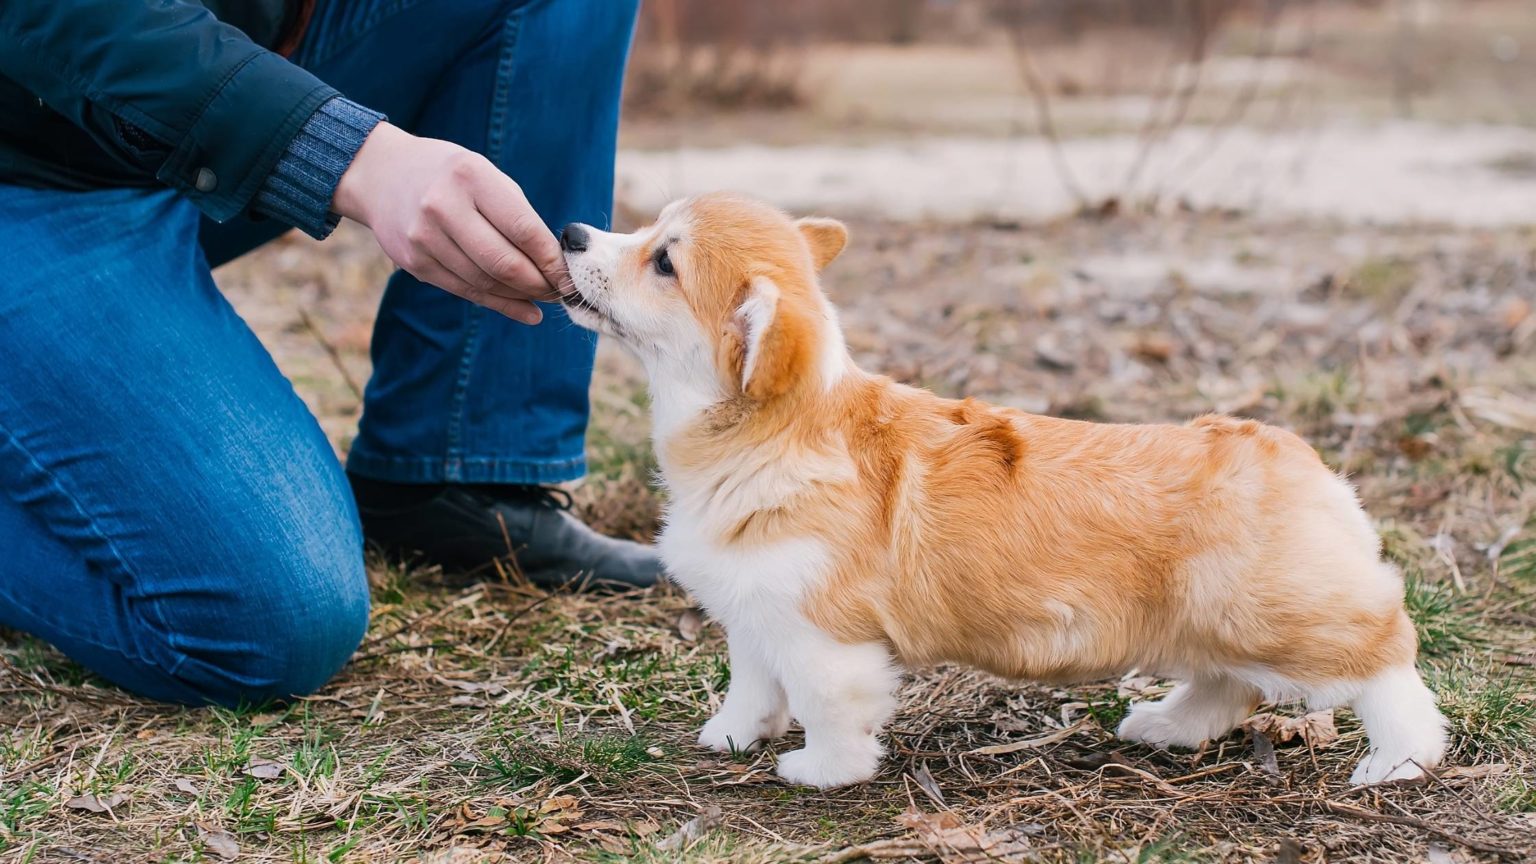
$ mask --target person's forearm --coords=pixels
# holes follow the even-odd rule
[[[28,89],[50,107],[86,130],[100,146],[188,197],[212,218],[222,221],[247,210],[305,124],[337,93],[307,72],[259,46],[200,7],[188,3],[135,0],[5,0],[0,3],[0,72]]]

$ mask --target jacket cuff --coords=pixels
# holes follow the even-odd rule
[[[317,239],[323,239],[333,231],[341,218],[331,210],[331,202],[337,185],[366,138],[385,116],[342,97],[335,97],[321,105],[292,140],[251,202],[254,212],[294,226]]]

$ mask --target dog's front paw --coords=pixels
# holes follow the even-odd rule
[[[814,752],[807,748],[782,754],[778,759],[777,774],[790,783],[826,789],[865,782],[873,778],[879,766],[880,752],[877,744],[873,747],[863,746],[829,754],[825,752]]]
[[[1117,729],[1116,735],[1123,740],[1142,743],[1158,747],[1168,747],[1172,746],[1196,748],[1208,738],[1205,729],[1191,728],[1186,718],[1168,708],[1164,702],[1142,702],[1133,705]]]
[[[1426,775],[1423,765],[1434,765],[1435,756],[1428,754],[1416,754],[1406,753],[1390,754],[1377,750],[1372,750],[1358,765],[1351,776],[1350,781],[1352,785],[1371,785],[1401,781],[1418,780]]]
[[[1134,741],[1156,747],[1199,747],[1211,739],[1225,735],[1232,728],[1225,718],[1214,718],[1189,710],[1189,706],[1168,699],[1156,703],[1135,703],[1114,733],[1125,741]]]

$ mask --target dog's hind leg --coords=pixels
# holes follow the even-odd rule
[[[1437,708],[1435,698],[1411,663],[1387,669],[1365,683],[1350,704],[1364,726],[1371,749],[1352,774],[1351,783],[1372,784],[1397,780],[1416,779],[1439,763],[1447,747],[1446,721]]]
[[[1248,716],[1259,701],[1259,691],[1248,683],[1226,676],[1196,678],[1179,684],[1161,701],[1139,703],[1133,706],[1118,728],[1117,733],[1121,739],[1159,746],[1198,747],[1202,742],[1223,736]]]

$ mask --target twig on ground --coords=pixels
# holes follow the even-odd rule
[[[324,351],[348,388],[355,397],[360,409],[364,396],[364,391],[347,368],[339,350],[325,334],[306,308],[300,304],[298,311],[301,321]]]

